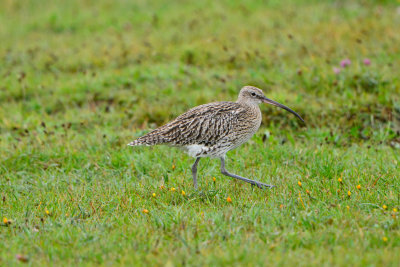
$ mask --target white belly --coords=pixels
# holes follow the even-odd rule
[[[186,151],[186,152],[189,156],[196,157],[200,157],[198,156],[206,151],[204,150],[208,150],[208,147],[202,145],[192,144],[194,145],[189,145],[184,147]]]

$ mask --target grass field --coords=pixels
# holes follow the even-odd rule
[[[180,265],[375,266],[400,266],[400,75],[400,1],[277,1],[108,1],[104,0],[22,1],[2,0],[0,7],[0,266],[10,266],[25,262],[30,265]],[[235,173],[277,186],[271,190],[261,190],[220,175],[218,160],[203,159],[199,165],[199,192],[193,190],[190,169],[194,160],[178,150],[166,147],[126,147],[128,142],[175,117],[193,106],[214,101],[235,100],[241,87],[248,84],[262,88],[268,97],[289,106],[303,116],[307,123],[305,128],[289,113],[270,106],[262,106],[263,125],[251,141],[228,154],[227,169]]]

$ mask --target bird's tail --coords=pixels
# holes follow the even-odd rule
[[[129,146],[134,146],[145,145],[145,143],[143,141],[139,140],[135,140],[127,144]]]
[[[162,144],[168,143],[168,140],[156,129],[156,130],[153,131],[129,143],[128,146],[135,146],[144,145],[148,146]]]

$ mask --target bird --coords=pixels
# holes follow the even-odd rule
[[[262,189],[275,187],[270,185],[234,174],[226,170],[225,161],[227,152],[233,150],[249,140],[257,131],[261,125],[262,115],[259,105],[262,103],[270,104],[284,109],[292,113],[304,123],[305,123],[300,115],[286,106],[270,99],[266,97],[261,89],[253,86],[244,86],[240,91],[236,102],[214,102],[194,107],[161,127],[157,128],[129,143],[128,146],[140,146],[167,145],[183,149],[188,155],[196,159],[191,168],[194,188],[198,190],[197,175],[197,167],[201,158],[207,157],[220,159],[220,170],[223,175],[243,181]]]

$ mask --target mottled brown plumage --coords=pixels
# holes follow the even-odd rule
[[[217,102],[201,105],[191,109],[170,122],[156,129],[128,144],[129,146],[166,144],[183,148],[191,156],[195,157],[196,161],[192,168],[193,178],[196,189],[197,187],[197,163],[201,157],[219,157],[221,160],[221,170],[223,174],[242,180],[261,187],[272,187],[268,185],[229,173],[225,169],[225,154],[229,151],[239,146],[244,143],[252,137],[258,129],[261,123],[261,112],[258,105],[263,102],[275,105],[285,109],[293,113],[302,120],[300,116],[289,108],[267,98],[260,89],[250,86],[246,86],[241,89],[237,102]]]

